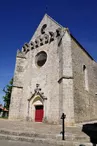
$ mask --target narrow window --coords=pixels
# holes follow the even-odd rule
[[[88,81],[88,74],[87,69],[85,65],[83,65],[83,69],[84,77],[84,84],[85,90],[89,91],[87,90],[89,90]]]

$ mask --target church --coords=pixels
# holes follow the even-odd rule
[[[97,120],[97,64],[92,57],[77,40],[70,32],[68,28],[63,27],[50,17],[49,15],[45,14],[43,18],[33,36],[29,42],[24,44],[21,50],[17,51],[15,70],[14,75],[14,79],[12,91],[10,107],[9,114],[9,119],[20,120],[24,120],[36,122],[42,122],[54,124],[60,124],[62,112],[67,116],[65,120],[67,125],[72,125],[78,123]]]

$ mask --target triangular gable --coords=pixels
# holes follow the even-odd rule
[[[45,14],[39,25],[30,41],[29,44],[27,42],[23,47],[22,49],[24,53],[25,51],[26,53],[30,50],[29,47],[31,44],[31,49],[34,49],[36,46],[36,48],[40,46],[38,45],[39,43],[43,45],[43,42],[42,43],[41,41],[43,41],[43,36],[45,35],[45,42],[48,43],[48,35],[50,35],[50,39],[51,41],[55,39],[54,38],[57,34],[55,33],[58,33],[61,38],[62,38],[64,31],[65,31],[69,32],[70,35],[71,37],[81,48],[92,60],[94,60],[91,56],[84,48],[75,38],[70,32],[69,31],[68,28],[65,28],[58,23],[52,18],[48,15],[46,14]],[[41,33],[46,32],[43,34]],[[39,41],[40,39],[40,42]]]
[[[54,32],[59,28],[63,28],[64,30],[64,27],[63,27],[59,24],[53,19],[48,15],[46,13],[43,18],[35,32],[33,36],[30,41],[30,42],[35,40],[35,39],[41,35],[41,30],[44,24],[45,26],[44,25],[45,29],[46,33],[50,31],[50,32]]]

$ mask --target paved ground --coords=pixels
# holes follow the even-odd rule
[[[62,136],[60,133],[62,130],[62,125],[53,125],[42,123],[29,122],[23,121],[15,121],[4,119],[0,119],[0,146],[6,146],[4,145],[11,146],[39,146],[37,145],[44,146],[54,146],[54,144],[62,145],[67,146],[79,146],[80,145],[80,143],[89,142],[89,138],[83,133],[81,131],[82,127],[80,124],[79,126],[67,127],[64,129],[66,130],[65,135],[65,139],[66,137],[65,144],[62,140]],[[91,144],[87,145],[85,146],[91,146]],[[18,141],[23,141],[21,142],[16,142]],[[79,144],[77,143],[76,142],[79,142]],[[13,140],[15,141],[10,141]],[[46,145],[45,143],[46,141]],[[29,143],[30,142],[32,143]]]
[[[45,144],[47,145],[43,144],[39,143],[40,142],[35,143],[23,142],[14,141],[8,140],[0,140],[0,146],[53,146],[55,145]]]
[[[0,129],[5,129],[18,131],[21,130],[19,131],[29,132],[33,132],[37,133],[40,132],[38,133],[53,134],[60,133],[61,129],[61,125],[53,125],[41,123],[37,122],[39,123],[31,122],[19,121],[15,121],[4,119],[0,119]]]
[[[14,121],[6,119],[0,119],[0,129],[13,130],[17,131],[32,132],[44,134],[44,133],[47,134],[60,134],[60,133],[62,130],[62,125],[52,125],[43,123],[39,123],[38,121],[38,123],[34,122],[18,121]],[[68,127],[64,128],[67,129],[65,130],[71,133],[75,133],[75,134],[79,133],[80,130],[81,132],[81,126],[77,127],[77,129],[74,125],[73,127]]]

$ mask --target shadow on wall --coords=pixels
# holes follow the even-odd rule
[[[97,142],[97,123],[93,123],[91,124],[84,124],[82,128],[82,131],[90,137],[90,142],[94,145],[92,146],[96,146]]]

